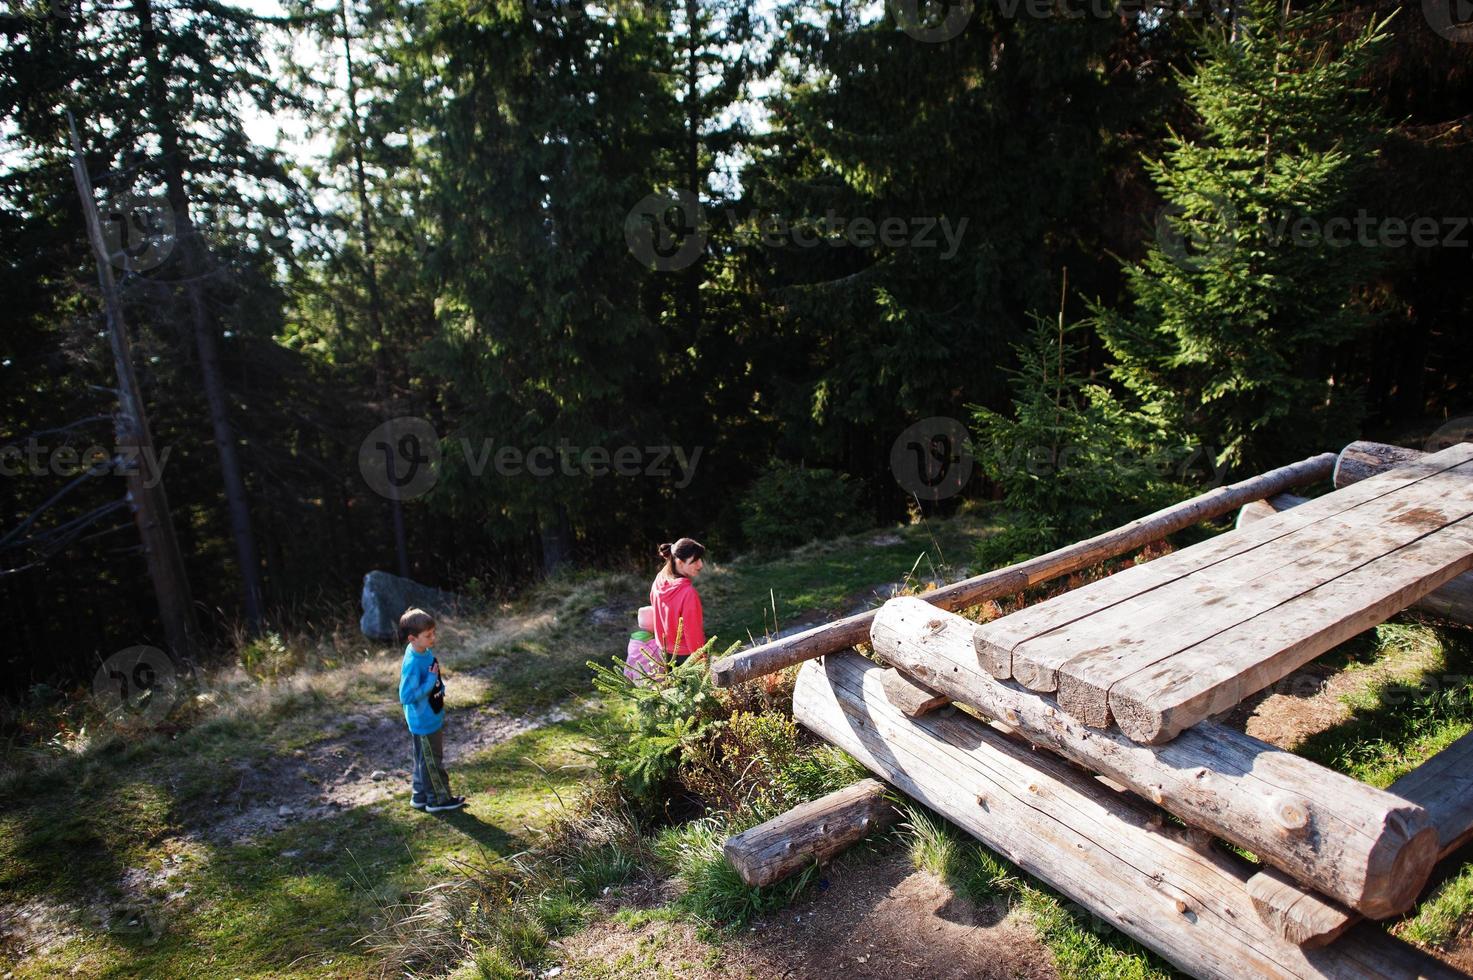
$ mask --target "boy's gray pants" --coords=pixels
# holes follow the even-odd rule
[[[443,728],[429,735],[412,735],[414,748],[412,785],[414,802],[432,805],[448,801],[451,795],[446,771],[443,767]]]

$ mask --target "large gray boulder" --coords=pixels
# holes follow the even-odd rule
[[[400,642],[397,631],[399,618],[409,607],[419,607],[437,616],[451,615],[464,603],[459,596],[380,570],[374,570],[365,575],[361,600],[363,612],[360,621],[360,630],[368,638],[377,641]]]

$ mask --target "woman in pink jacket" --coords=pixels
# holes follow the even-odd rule
[[[691,538],[682,538],[673,544],[661,543],[659,553],[666,563],[657,575],[650,589],[650,601],[654,611],[654,634],[664,657],[668,660],[673,655],[676,663],[684,662],[685,658],[705,645],[702,605],[693,583],[703,568],[705,548]]]

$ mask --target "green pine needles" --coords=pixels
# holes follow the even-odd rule
[[[1028,342],[1015,348],[1021,368],[1013,372],[1014,416],[1010,418],[979,406],[973,406],[975,456],[989,478],[1000,485],[1013,519],[1001,530],[981,542],[979,558],[985,566],[997,566],[1023,560],[1125,521],[1174,497],[1171,482],[1191,461],[1185,450],[1168,448],[1170,437],[1142,415],[1128,411],[1110,391],[1076,371],[1083,350],[1071,340],[1081,325],[1054,324],[1037,317]]]
[[[1386,20],[1373,21],[1342,45],[1335,40],[1342,24],[1321,6],[1298,12],[1271,0],[1245,0],[1231,21],[1203,30],[1204,59],[1181,83],[1198,126],[1192,135],[1172,134],[1165,157],[1146,164],[1166,203],[1145,261],[1126,270],[1135,310],[1125,315],[1096,305],[1093,322],[1118,364],[1116,375],[1166,427],[1216,450],[1234,471],[1255,470],[1353,438],[1359,414],[1355,393],[1335,381],[1336,354],[1369,320],[1355,292],[1369,284],[1384,252],[1348,203],[1386,128],[1360,100],[1359,80],[1385,35]]]

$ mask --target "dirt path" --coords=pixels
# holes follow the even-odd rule
[[[756,920],[742,935],[714,945],[699,938],[695,924],[659,921],[631,927],[604,920],[555,944],[562,977],[681,977],[687,980],[841,976],[858,980],[889,980],[896,977],[924,977],[939,980],[1048,980],[1057,976],[1051,956],[1022,914],[1003,905],[981,907],[959,896],[932,874],[914,870],[904,854],[849,854],[825,868],[820,884],[794,905]]]
[[[347,810],[408,793],[410,744],[403,720],[378,709],[392,706],[363,705],[339,722],[340,733],[318,741],[287,756],[275,756],[265,764],[242,761],[221,781],[226,790],[209,804],[183,814],[188,830],[216,843],[240,843],[299,821],[328,818]],[[538,715],[515,717],[484,707],[455,711],[447,722],[446,767],[453,768],[455,763],[523,733],[571,717],[561,707]]]

